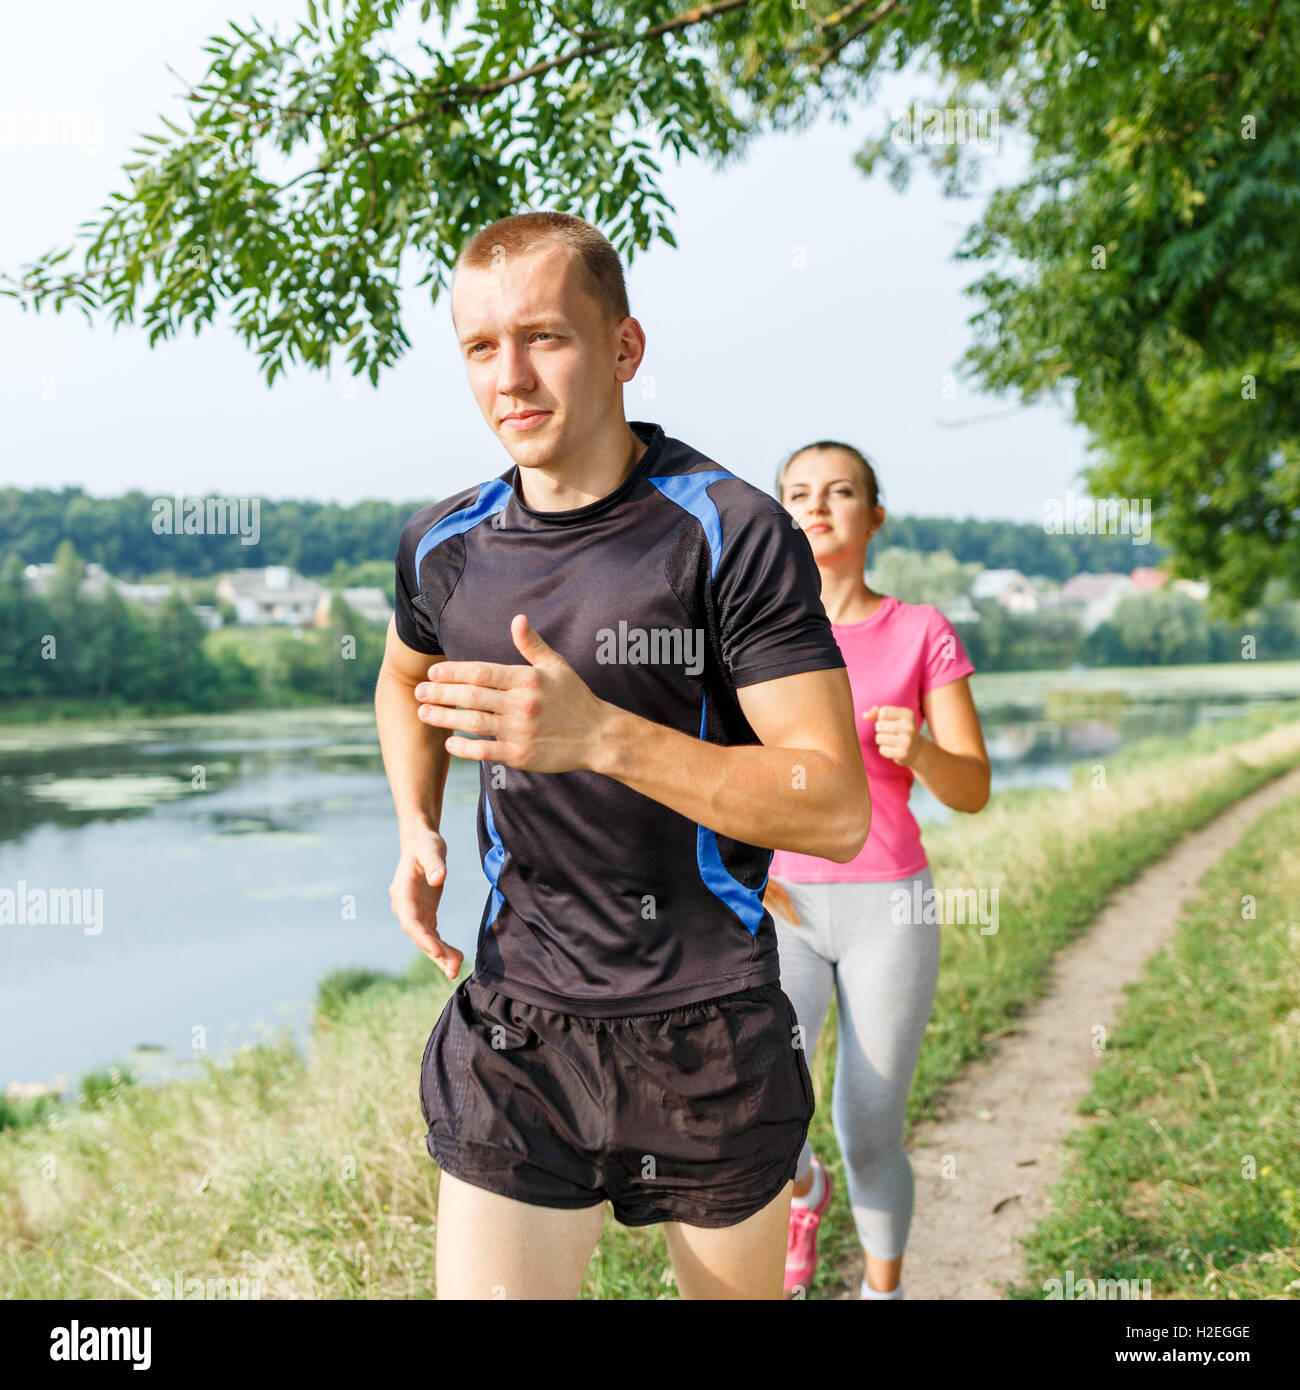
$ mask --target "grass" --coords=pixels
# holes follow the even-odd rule
[[[60,1108],[0,1134],[0,1290],[15,1298],[152,1297],[154,1282],[172,1276],[254,1281],[263,1298],[431,1298],[437,1173],[424,1148],[416,1085],[424,1043],[448,993],[447,982],[420,956],[406,978],[335,978],[326,986],[310,1057],[299,1055],[286,1034],[247,1047],[226,1066],[205,1064],[194,1080],[111,1088],[92,1105]],[[939,992],[909,1109],[909,1121],[922,1114],[946,1081],[1040,991],[1052,953],[1085,926],[1110,892],[1193,827],[1300,759],[1300,726],[1263,713],[1201,729],[1188,738],[1151,740],[1108,762],[1104,788],[1026,789],[926,834],[936,885],[999,889],[999,931],[981,936],[977,926],[946,926]],[[588,1298],[675,1298],[663,1237],[655,1227],[630,1230],[608,1220],[583,1293]],[[822,1265],[814,1296],[850,1278],[855,1241],[842,1195],[823,1226]],[[813,1126],[814,1144],[845,1186],[827,1114],[834,1045],[833,1011],[812,1066],[820,1104]]]
[[[154,1297],[154,1283],[180,1272],[205,1279],[246,1280],[265,1298],[432,1297],[436,1171],[423,1149],[416,1085],[421,1051],[449,987],[422,956],[407,977],[373,981],[361,992],[333,991],[333,1015],[319,1019],[310,1059],[298,1054],[287,1033],[243,1049],[226,1065],[205,1064],[195,1079],[150,1086],[119,1085],[89,1104],[47,1116],[43,1124],[0,1134],[0,1286],[8,1297]]]
[[[1153,1298],[1253,1300],[1300,1297],[1300,920],[1300,797],[1272,809],[1213,868],[1170,945],[1153,959],[1140,982],[1129,990],[1122,1017],[1092,1089],[1080,1107],[1089,1120],[1071,1135],[1065,1173],[1053,1192],[1053,1208],[1026,1240],[1029,1282],[1012,1293],[1017,1298],[1043,1298],[1046,1280],[1121,1279]]]

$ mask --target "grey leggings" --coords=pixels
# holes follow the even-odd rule
[[[838,1048],[830,1113],[848,1177],[849,1197],[860,1243],[876,1259],[891,1260],[904,1254],[913,1208],[913,1173],[902,1139],[906,1101],[935,994],[940,950],[940,926],[913,920],[913,884],[917,879],[927,896],[932,884],[928,867],[915,876],[896,881],[813,884],[781,882],[790,896],[801,925],[792,926],[775,912],[782,984],[802,1027],[810,1067],[834,986],[838,997]],[[806,1142],[796,1177],[801,1180],[810,1172],[812,1148]],[[893,895],[906,893],[906,906]]]

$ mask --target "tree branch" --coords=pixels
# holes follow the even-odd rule
[[[878,24],[899,6],[899,0],[883,0],[876,9],[856,28],[843,36],[821,54],[815,64],[815,70],[819,73],[830,63],[834,61],[846,47]],[[847,16],[864,7],[868,0],[855,0],[855,2],[826,21],[827,26],[836,19]]]

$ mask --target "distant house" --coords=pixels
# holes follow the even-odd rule
[[[79,594],[89,597],[100,597],[111,587],[126,601],[139,605],[152,613],[157,613],[172,592],[178,588],[182,595],[189,593],[185,583],[134,583],[116,578],[96,562],[87,562]],[[33,564],[25,567],[24,576],[36,594],[47,595],[55,568],[53,564]],[[220,626],[220,615],[213,609],[207,610],[217,618],[214,624],[201,607],[195,608],[201,619],[207,626]]]
[[[100,596],[114,579],[98,562],[87,562],[84,567],[84,575],[79,592],[88,596]],[[24,569],[24,577],[33,592],[43,597],[47,594],[56,569],[53,563],[27,564]]]
[[[971,597],[976,600],[994,600],[1006,611],[1014,613],[1034,613],[1040,608],[1038,596],[1031,582],[1020,571],[1013,569],[985,569],[976,578],[972,587]]]
[[[377,587],[360,587],[356,588],[344,588],[340,593],[345,604],[352,609],[365,621],[386,626],[393,611],[383,590]],[[321,594],[317,602],[314,617],[314,625],[319,628],[327,626],[329,622],[333,596],[330,590]]]
[[[1137,590],[1144,592],[1160,590],[1168,583],[1169,577],[1168,573],[1161,569],[1153,567],[1137,567],[1131,571],[1129,576]]]
[[[258,569],[241,569],[224,574],[216,586],[216,598],[233,606],[239,624],[306,627],[313,625],[316,609],[323,591],[320,585],[298,574],[288,566],[276,565]]]
[[[1210,585],[1205,581],[1184,579],[1180,578],[1172,581],[1171,587],[1174,591],[1186,594],[1198,601],[1203,601],[1208,597]]]
[[[144,584],[115,581],[115,586],[124,599],[137,603],[149,610],[156,611],[161,607],[175,586],[168,584]]]
[[[1127,595],[1138,591],[1132,579],[1127,575],[1116,572],[1092,573],[1084,572],[1073,576],[1062,585],[1058,604],[1063,610],[1074,612],[1085,632],[1089,632],[1112,617],[1120,601]]]
[[[982,617],[968,595],[960,594],[946,598],[934,605],[951,623],[978,623]]]

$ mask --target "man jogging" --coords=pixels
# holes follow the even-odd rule
[[[436,931],[446,849],[438,830],[449,753],[481,762],[478,838],[489,887],[471,976],[454,991],[426,1045],[419,1087],[429,1150],[440,1166],[436,1279],[440,1298],[576,1298],[609,1201],[625,1225],[662,1223],[683,1297],[781,1298],[791,1184],[813,1109],[812,1088],[793,1010],[780,987],[775,928],[761,901],[773,847],[848,862],[862,849],[869,825],[869,800],[847,675],[819,598],[819,576],[809,543],[776,501],[652,424],[625,421],[621,393],[644,357],[645,335],[629,313],[619,256],[596,228],[564,213],[524,213],[487,226],[461,253],[452,282],[452,316],[470,385],[482,414],[515,463],[507,472],[416,513],[398,547],[396,603],[375,698],[381,746],[399,820],[401,855],[390,893],[403,930],[453,979],[463,959]]]

